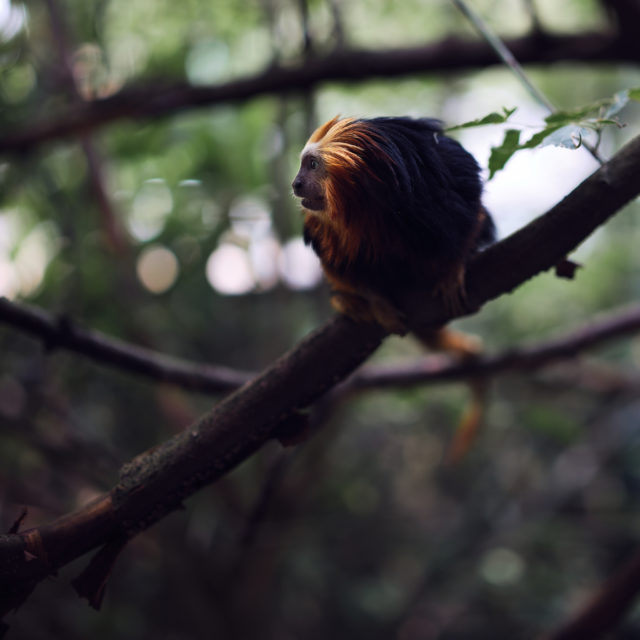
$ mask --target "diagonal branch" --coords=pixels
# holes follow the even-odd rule
[[[90,505],[49,524],[0,538],[0,614],[20,605],[40,579],[93,548],[134,535],[180,507],[183,500],[231,470],[278,433],[278,426],[289,417],[308,406],[351,372],[375,350],[385,335],[382,329],[373,325],[357,325],[344,316],[337,316],[305,339],[254,379],[229,396],[181,433],[140,455],[123,467],[118,485]],[[467,276],[469,300],[476,309],[486,302],[510,290],[542,271],[551,268],[590,233],[640,192],[640,140],[638,136],[549,212],[479,256],[470,264]],[[412,307],[417,315],[413,325],[438,326],[451,318],[440,303],[429,299],[429,309],[422,308],[418,294]]]
[[[6,131],[0,138],[0,153],[22,153],[50,140],[79,135],[119,120],[155,117],[206,106],[243,102],[257,96],[302,92],[326,82],[353,82],[383,77],[390,78],[422,73],[445,73],[481,68],[501,63],[494,51],[484,42],[452,37],[432,44],[379,51],[360,49],[339,49],[327,55],[315,57],[296,65],[271,67],[253,76],[238,79],[219,85],[194,87],[183,83],[169,85],[165,82],[132,86],[112,96],[68,109],[64,114],[29,123],[28,129],[12,132]],[[507,40],[505,44],[521,64],[546,64],[562,60],[587,63],[640,62],[640,43],[636,38],[634,47],[619,42],[615,33],[592,32],[578,35],[562,35],[540,34]]]

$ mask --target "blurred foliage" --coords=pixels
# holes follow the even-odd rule
[[[85,557],[38,587],[24,607],[8,620],[18,638],[398,638],[525,638],[558,624],[631,553],[640,534],[640,519],[634,506],[640,484],[640,410],[637,379],[640,341],[629,338],[534,374],[504,376],[491,385],[485,428],[467,458],[453,469],[442,463],[445,450],[470,393],[464,384],[367,393],[334,409],[312,440],[292,451],[271,444],[228,477],[188,501],[187,508],[135,539],[117,564],[102,611],[97,614],[76,598],[68,582],[87,564]],[[30,154],[0,158],[0,294],[36,304],[117,337],[186,358],[255,370],[266,365],[330,315],[327,289],[311,278],[296,289],[289,284],[303,266],[277,270],[287,242],[299,238],[301,219],[288,187],[310,124],[335,115],[411,114],[436,116],[453,125],[510,106],[519,108],[506,125],[460,132],[460,139],[484,163],[508,126],[541,127],[545,116],[504,68],[321,88],[313,96],[272,97],[143,120],[119,120],[82,138],[47,144]],[[24,129],[63,112],[74,100],[111,95],[128,83],[216,83],[264,69],[273,61],[301,61],[304,47],[300,3],[289,0],[240,1],[169,0],[0,0],[0,132]],[[215,400],[103,368],[73,354],[51,351],[12,328],[0,327],[0,494],[5,531],[27,504],[27,526],[49,521],[113,486],[121,463],[186,426]],[[587,241],[576,254],[583,266],[572,283],[543,274],[459,325],[481,336],[490,351],[577,328],[598,313],[636,300],[640,287],[640,226],[637,202]],[[346,3],[310,0],[308,21],[315,51],[328,51],[338,43],[337,19],[348,43],[373,48],[431,41],[469,30],[447,2],[360,0]],[[487,202],[502,230],[515,228],[572,189],[595,165],[584,151],[521,151],[487,188]],[[640,84],[638,68],[556,66],[531,70],[532,81],[555,103],[568,111]],[[544,1],[534,3],[544,28],[574,32],[602,27],[605,14],[596,0]],[[532,26],[526,3],[479,0],[474,6],[501,35],[522,35]],[[223,245],[236,248],[231,276],[245,275],[243,294],[226,295],[210,285],[211,255]],[[601,149],[609,154],[638,132],[640,108],[630,103],[617,115],[627,127],[605,131]],[[413,339],[390,338],[374,356],[373,362],[412,360],[420,354]],[[71,93],[48,7],[55,7],[66,25],[68,59],[80,98]],[[143,284],[141,255],[160,248],[150,275],[169,269],[155,291]],[[640,631],[637,611],[614,637],[634,638]]]

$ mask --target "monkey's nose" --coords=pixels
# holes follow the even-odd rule
[[[294,194],[298,195],[298,191],[299,192],[301,188],[302,190],[303,182],[300,178],[296,177],[293,182],[292,185],[292,189],[293,187]]]

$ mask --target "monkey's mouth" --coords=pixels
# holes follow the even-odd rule
[[[302,206],[306,209],[314,211],[321,211],[324,207],[324,197],[316,197],[314,198],[303,198],[301,201]]]

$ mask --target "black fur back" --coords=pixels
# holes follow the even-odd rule
[[[372,205],[417,249],[437,255],[452,257],[491,243],[495,238],[495,228],[488,213],[479,234],[477,227],[482,208],[481,201],[482,186],[479,167],[474,158],[459,143],[443,134],[440,121],[432,119],[414,119],[406,117],[380,117],[360,121],[375,132],[376,143],[392,162],[385,161],[373,150],[366,160],[376,178],[365,177],[367,193]],[[470,248],[468,240],[473,233],[477,239]]]

